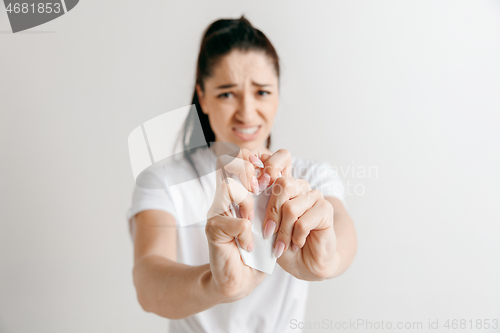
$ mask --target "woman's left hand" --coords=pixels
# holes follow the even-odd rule
[[[280,149],[271,155],[266,153],[261,155],[261,160],[263,163],[263,169],[258,179],[259,187],[260,192],[265,189],[277,179],[281,176],[286,177],[291,176],[292,159],[290,151],[286,149]],[[257,164],[253,164],[257,166]]]
[[[282,268],[299,279],[308,280],[322,280],[333,276],[338,264],[336,256],[337,242],[333,223],[334,213],[332,204],[324,198],[322,193],[317,190],[311,190],[309,183],[305,180],[288,176],[276,179],[272,191],[266,213],[264,228],[264,237],[268,238],[277,232],[273,253]]]

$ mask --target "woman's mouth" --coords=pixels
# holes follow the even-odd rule
[[[236,135],[239,138],[244,141],[250,141],[256,139],[259,133],[261,126],[259,125],[256,126],[250,127],[233,127],[233,131]]]

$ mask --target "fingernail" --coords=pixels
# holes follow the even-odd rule
[[[278,241],[275,246],[273,253],[273,254],[275,258],[279,258],[283,253],[285,246],[285,245],[282,241]]]
[[[275,230],[276,226],[276,223],[273,221],[269,219],[266,223],[264,233],[264,238],[266,239],[270,238],[273,234]]]
[[[296,245],[294,244],[293,244],[292,245],[292,251],[295,252],[300,248]]]
[[[256,177],[254,175],[251,181],[251,186],[254,194],[258,194],[259,190],[259,185]]]
[[[271,178],[269,174],[268,173],[264,173],[264,176],[262,178],[262,182],[259,186],[259,191],[261,191],[265,190],[268,186],[270,182]]]
[[[250,212],[249,216],[249,220],[252,222],[254,221],[255,215],[253,208]]]
[[[253,155],[249,155],[249,159],[251,163],[255,166],[260,168],[264,168],[264,164],[263,163],[260,159]]]
[[[248,245],[247,250],[248,252],[252,252],[254,248],[254,244],[253,241]]]

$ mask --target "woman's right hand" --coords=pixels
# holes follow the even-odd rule
[[[215,194],[214,201],[207,215],[207,222],[205,230],[209,247],[210,268],[212,273],[213,283],[217,294],[221,296],[222,302],[233,302],[247,296],[267,275],[244,264],[242,260],[237,246],[236,239],[244,250],[249,251],[253,250],[251,223],[254,215],[253,210],[253,198],[250,194],[247,187],[228,177],[226,183],[220,167],[217,171],[217,190]],[[231,201],[238,205],[241,218],[233,217],[229,208]],[[231,173],[243,175],[245,171],[238,172],[233,166]],[[239,168],[247,164],[242,162]],[[233,165],[241,163],[241,160]]]
[[[259,189],[259,182],[257,178],[258,174],[257,173],[257,168],[264,168],[265,166],[263,162],[257,156],[246,149],[239,149],[237,156],[229,155],[222,155],[217,158],[216,167],[219,172],[222,167],[226,172],[226,174],[235,175],[246,189],[250,192],[257,194],[263,189]],[[217,185],[223,181],[222,174],[223,173],[217,172]]]

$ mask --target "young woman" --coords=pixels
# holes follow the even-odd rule
[[[224,183],[205,177],[200,177],[200,182],[188,190],[172,192],[166,184],[163,190],[144,188],[136,185],[129,215],[134,241],[134,263],[133,276],[139,302],[144,310],[171,319],[169,332],[283,332],[291,330],[290,321],[303,319],[309,281],[317,281],[337,277],[349,267],[356,253],[357,241],[353,223],[345,209],[343,184],[329,163],[309,161],[291,156],[288,150],[281,149],[273,153],[270,149],[270,135],[279,100],[279,59],[274,48],[264,34],[255,28],[243,17],[233,20],[219,20],[211,24],[204,33],[197,64],[195,92],[193,98],[207,143],[232,143],[242,148],[238,157],[245,163],[242,181],[248,192],[276,184],[287,190],[271,194],[263,232],[266,239],[277,233],[273,251],[277,264],[272,274],[268,275],[245,265],[240,256],[235,239],[249,252],[253,249],[251,226],[253,203],[249,200],[240,201],[241,219],[219,211],[210,215],[207,221],[181,227],[183,221],[206,220],[216,203],[230,198]],[[209,173],[216,161],[216,156],[210,148],[192,149],[178,165],[178,170],[195,178]],[[187,118],[184,139],[188,147],[194,118]],[[264,172],[257,180],[254,166],[264,166]]]

